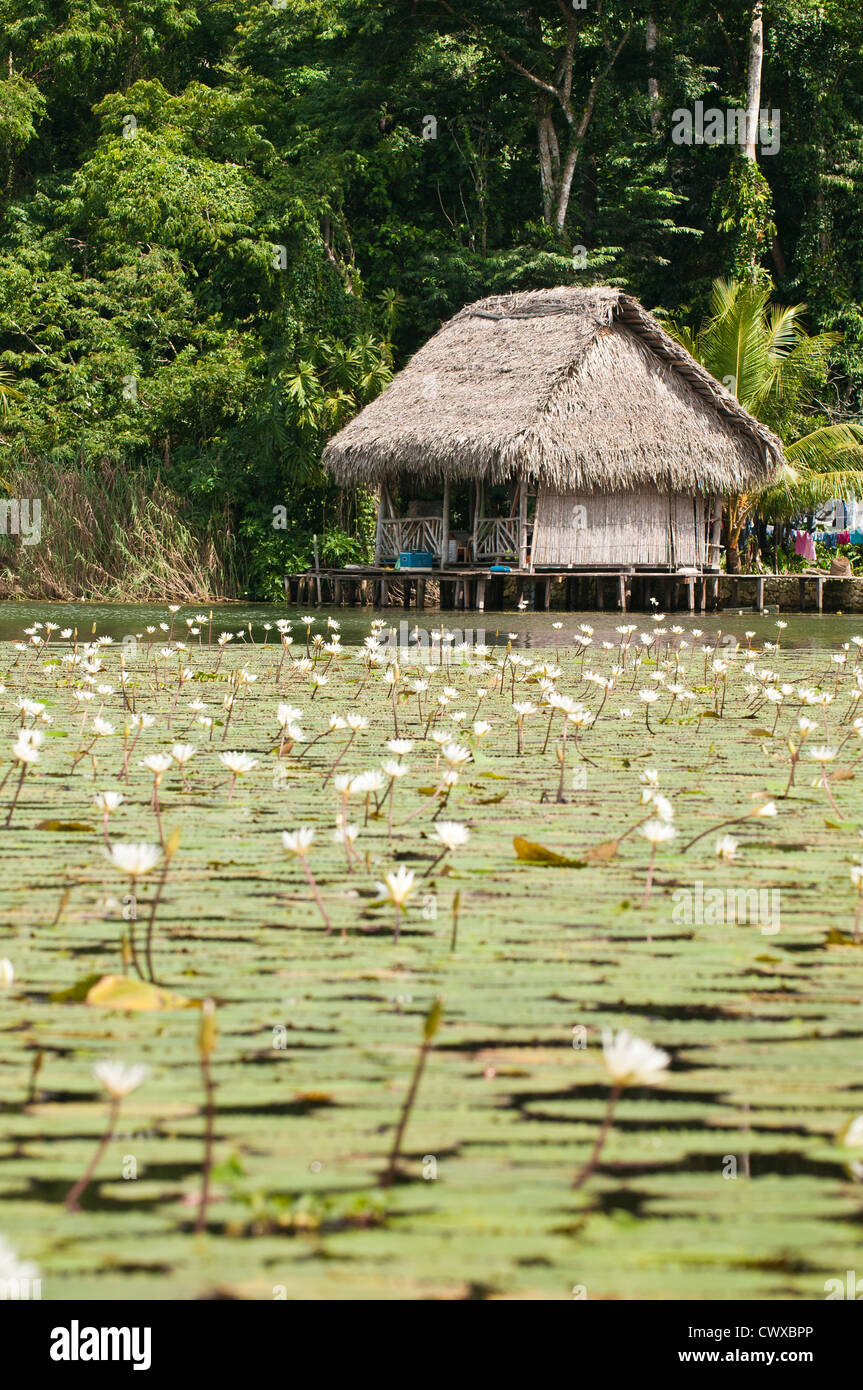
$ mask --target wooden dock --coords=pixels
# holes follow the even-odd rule
[[[653,597],[667,610],[679,608],[704,611],[718,604],[720,572],[715,570],[668,571],[617,567],[604,569],[523,569],[515,567],[504,573],[480,566],[464,565],[430,569],[410,569],[370,565],[338,568],[323,567],[285,577],[286,601],[301,606],[388,606],[395,582],[402,587],[402,607],[425,609],[428,581],[433,580],[439,587],[441,609],[464,611],[503,611],[505,584],[514,580],[516,606],[526,603],[535,610],[549,611],[552,607],[575,611],[615,609],[624,613],[633,608],[647,610]],[[553,590],[560,585],[562,603],[552,604]]]
[[[285,577],[285,595],[289,604],[315,607],[351,605],[385,607],[392,603],[394,585],[400,585],[403,608],[425,609],[428,581],[438,585],[442,610],[469,611],[504,611],[505,585],[514,580],[516,606],[525,605],[538,611],[649,611],[653,597],[664,611],[706,611],[720,607],[719,580],[727,582],[725,605],[729,609],[745,604],[764,610],[766,583],[777,576],[767,573],[726,574],[716,569],[674,571],[631,567],[598,569],[531,569],[514,567],[506,573],[468,564],[429,569],[397,569],[387,566],[319,567]],[[817,572],[791,576],[798,582],[799,610],[823,612],[825,582],[842,585],[847,579]]]

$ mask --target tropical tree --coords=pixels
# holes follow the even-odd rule
[[[735,395],[745,409],[783,439],[785,462],[771,486],[750,489],[725,498],[726,561],[729,572],[738,572],[741,529],[754,514],[786,520],[835,497],[863,496],[863,425],[852,422],[831,422],[823,410],[818,411],[816,395],[827,379],[831,358],[843,336],[836,332],[808,334],[801,322],[806,305],[785,306],[769,302],[773,286],[717,279],[713,284],[710,313],[696,333],[680,326],[670,330],[692,356]]]

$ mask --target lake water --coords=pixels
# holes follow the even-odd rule
[[[242,632],[250,640],[278,643],[275,621],[286,617],[293,625],[295,637],[304,634],[303,614],[309,610],[315,617],[314,631],[325,629],[328,615],[338,621],[343,645],[358,645],[368,633],[372,619],[380,616],[398,632],[402,623],[407,634],[414,628],[468,632],[470,641],[494,645],[505,644],[510,634],[515,634],[515,647],[548,649],[568,642],[580,622],[588,623],[594,630],[594,642],[620,640],[615,628],[622,623],[635,623],[638,632],[654,626],[649,614],[636,613],[623,616],[610,612],[471,612],[353,608],[307,610],[275,604],[231,604],[182,606],[174,618],[174,635],[178,638],[197,613],[207,615],[200,636],[190,640],[206,642],[211,631],[214,642],[221,631]],[[173,619],[166,604],[59,603],[26,601],[0,601],[0,640],[17,640],[35,622],[56,624],[61,628],[77,628],[79,636],[87,637],[93,632],[118,640]],[[712,637],[730,632],[743,643],[746,630],[755,632],[754,645],[777,640],[777,609],[761,615],[749,610],[730,609],[713,614],[666,613],[663,626],[679,625],[688,633],[695,628]],[[863,614],[851,615],[783,614],[787,626],[780,635],[783,648],[827,649],[863,632]]]

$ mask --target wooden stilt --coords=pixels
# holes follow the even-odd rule
[[[621,572],[618,576],[618,602],[621,613],[626,613],[627,607],[626,576]]]
[[[476,605],[477,611],[482,612],[485,610],[486,593],[486,579],[480,576],[476,581]]]

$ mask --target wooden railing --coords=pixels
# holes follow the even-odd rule
[[[383,520],[381,526],[381,557],[397,556],[401,551],[430,551],[436,558],[441,559],[443,535],[443,519],[439,517],[393,518]]]
[[[444,563],[449,558],[442,555],[443,539],[443,521],[440,516],[407,518],[383,518],[380,524],[380,555],[383,560],[397,556],[403,551],[430,551],[437,562]],[[518,560],[520,553],[520,518],[479,518],[476,534],[476,553],[471,557],[475,563]],[[531,523],[525,528],[524,547],[529,550],[532,528]]]
[[[519,552],[519,518],[480,518],[476,534],[476,560],[518,558]]]

